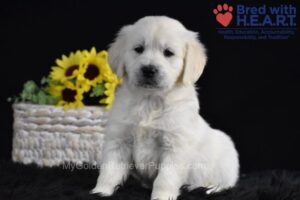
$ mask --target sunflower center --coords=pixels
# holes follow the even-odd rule
[[[65,76],[68,76],[66,77],[71,76],[72,76],[73,72],[79,68],[79,66],[77,65],[72,65],[74,66],[70,66],[65,72]]]
[[[91,64],[89,65],[88,66],[86,72],[85,71],[84,77],[90,80],[92,80],[97,77],[100,73],[99,68],[95,65]]]
[[[70,89],[67,88],[63,90],[62,93],[62,99],[67,102],[75,102],[76,98],[75,100],[75,97],[77,93],[77,91]]]

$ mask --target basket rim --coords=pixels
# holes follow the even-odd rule
[[[64,107],[62,106],[51,105],[41,104],[36,104],[28,102],[16,102],[18,103],[13,103],[12,106],[15,110],[15,108],[23,107],[40,108],[44,108],[59,109],[68,111],[77,110],[75,111],[82,110],[92,110],[96,109],[100,110],[101,109],[102,111],[107,112],[108,110],[103,107],[99,106],[84,105],[86,106],[79,108],[72,108],[64,109]]]

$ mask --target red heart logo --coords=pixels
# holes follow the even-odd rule
[[[230,12],[226,12],[225,14],[219,13],[216,15],[216,19],[219,23],[225,27],[227,27],[230,23],[233,17],[232,13]]]

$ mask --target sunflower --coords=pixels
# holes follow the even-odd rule
[[[55,97],[59,97],[60,100],[59,101],[57,105],[59,106],[63,106],[65,109],[70,108],[79,108],[84,106],[83,101],[82,103],[83,97],[83,90],[80,88],[76,87],[70,82],[65,82],[65,85],[58,85],[50,84],[49,88],[48,89],[49,93]]]
[[[70,53],[68,57],[63,54],[62,59],[57,59],[56,62],[57,66],[52,67],[52,70],[49,76],[50,78],[49,91],[54,97],[58,97],[60,100],[58,105],[63,106],[66,108],[75,107],[81,107],[84,105],[83,100],[85,98],[84,94],[89,94],[93,91],[90,91],[99,85],[103,85],[105,91],[98,97],[103,98],[98,102],[101,104],[105,104],[107,108],[111,108],[115,97],[114,95],[117,85],[121,84],[122,80],[118,79],[117,75],[113,72],[108,63],[107,59],[108,55],[106,51],[97,52],[94,46],[90,51],[86,50],[81,51],[77,51],[74,53]]]
[[[89,51],[83,51],[84,59],[83,67],[82,67],[77,79],[84,91],[89,91],[91,87],[95,86],[98,83],[102,83],[104,79],[103,75],[106,74],[109,69],[107,66],[107,52],[103,51],[97,54],[96,50],[94,47]]]
[[[64,55],[63,54],[62,59],[57,59],[56,62],[57,66],[52,67],[52,71],[51,71],[49,76],[52,81],[59,81],[63,83],[66,81],[72,80],[73,79],[77,77],[79,72],[80,72],[82,67],[83,55],[81,51],[76,51],[75,53],[71,52],[68,57]]]

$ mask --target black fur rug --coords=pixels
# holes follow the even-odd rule
[[[120,187],[114,196],[110,197],[102,198],[95,195],[90,195],[89,192],[95,184],[98,174],[98,169],[85,169],[91,166],[84,165],[84,169],[68,170],[61,167],[49,168],[40,168],[34,165],[25,165],[8,162],[0,161],[0,200],[67,200],[96,200],[104,199],[111,200],[149,200],[151,191],[143,188],[132,178],[127,181],[124,186]],[[178,199],[183,200],[273,200],[300,200],[300,172],[278,171],[268,171],[253,173],[241,176],[240,180],[236,187],[223,192],[211,195],[206,195],[205,190],[200,188],[190,192],[184,191]]]

